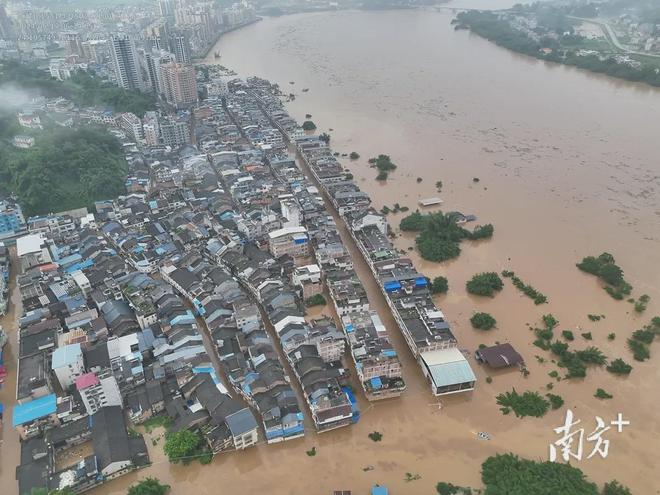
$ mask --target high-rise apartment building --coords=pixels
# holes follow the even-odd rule
[[[186,35],[179,33],[174,33],[170,38],[170,50],[174,53],[177,62],[187,64],[191,62],[190,48],[189,41]]]
[[[198,98],[195,71],[191,65],[176,63],[161,65],[161,73],[165,89],[164,93],[168,102],[178,108],[185,108],[197,102]]]
[[[153,50],[145,54],[147,74],[148,74],[148,83],[150,91],[151,91],[158,95],[165,94],[165,85],[163,80],[161,66],[167,64],[174,63],[175,59],[174,55],[164,50]]]
[[[80,33],[73,31],[63,32],[62,34],[66,50],[67,56],[77,55],[79,56],[83,55],[82,39],[81,38]]]
[[[143,88],[139,64],[135,47],[133,42],[128,35],[120,34],[111,36],[111,50],[114,67],[117,83],[120,87],[130,90],[140,90]]]

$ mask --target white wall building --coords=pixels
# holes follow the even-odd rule
[[[61,387],[66,390],[73,385],[77,377],[85,373],[84,361],[80,343],[77,343],[57,348],[54,352],[52,358],[52,369],[56,376]]]

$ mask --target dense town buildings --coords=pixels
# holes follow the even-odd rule
[[[170,431],[198,431],[212,453],[296,439],[306,434],[305,417],[318,433],[349,426],[361,417],[351,385],[356,379],[368,401],[397,397],[406,391],[400,359],[390,340],[391,332],[373,309],[334,220],[344,221],[380,286],[404,337],[436,395],[473,389],[475,379],[442,312],[432,303],[427,280],[387,239],[387,220],[370,206],[370,198],[356,186],[321,138],[306,135],[284,111],[272,85],[259,79],[241,81],[214,67],[199,77],[203,86],[221,90],[208,92],[200,103],[190,90],[187,110],[176,114],[154,109],[142,119],[131,113],[116,115],[92,109],[73,108],[59,101],[77,125],[102,124],[121,141],[128,166],[125,195],[96,203],[91,213],[86,208],[24,219],[12,200],[3,201],[5,232],[16,242],[19,272],[17,284],[24,313],[20,316],[17,395],[11,423],[23,440],[17,477],[21,494],[35,487],[70,488],[77,493],[149,463],[149,451],[141,436],[128,433],[132,427],[160,414],[170,419]],[[78,464],[62,470],[57,461],[69,448],[85,443],[92,452]],[[305,308],[315,297],[330,300],[332,315],[310,318]],[[183,82],[192,85],[197,75],[181,63],[169,63],[164,69],[187,74]],[[44,101],[39,112],[47,120],[51,101]],[[325,209],[324,195],[339,215]],[[296,145],[297,157],[287,145]]]

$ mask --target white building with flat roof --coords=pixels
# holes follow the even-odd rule
[[[467,360],[460,350],[456,347],[430,351],[419,354],[418,359],[426,377],[431,383],[433,395],[444,395],[474,390],[476,382],[476,377]]]
[[[80,343],[76,343],[57,348],[53,353],[52,358],[52,363],[51,368],[55,374],[62,389],[66,390],[74,384],[76,377],[85,373],[84,360]]]
[[[272,255],[277,258],[283,255],[287,254],[295,258],[307,257],[311,255],[308,235],[305,227],[298,226],[296,227],[287,227],[269,232],[269,249]]]

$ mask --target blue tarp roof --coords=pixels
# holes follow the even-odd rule
[[[56,405],[57,398],[55,394],[51,394],[44,397],[39,398],[23,404],[17,404],[13,410],[13,414],[12,423],[14,427],[28,423],[36,419],[41,418],[56,412]]]
[[[401,288],[401,286],[400,282],[396,281],[389,281],[391,282],[386,282],[384,285],[385,290],[388,291],[392,291],[397,290]]]
[[[371,495],[388,495],[388,490],[386,487],[377,485],[371,488]]]
[[[82,257],[79,253],[75,253],[68,256],[61,258],[57,261],[57,264],[61,267],[66,267],[79,262],[82,261]]]
[[[415,285],[418,286],[426,286],[427,284],[428,283],[426,278],[424,277],[419,277],[415,279]]]
[[[372,387],[376,390],[380,389],[382,386],[382,382],[380,378],[381,377],[375,377],[370,379]]]
[[[85,260],[67,267],[64,271],[67,273],[71,273],[91,267],[94,263],[92,259],[85,259]]]

